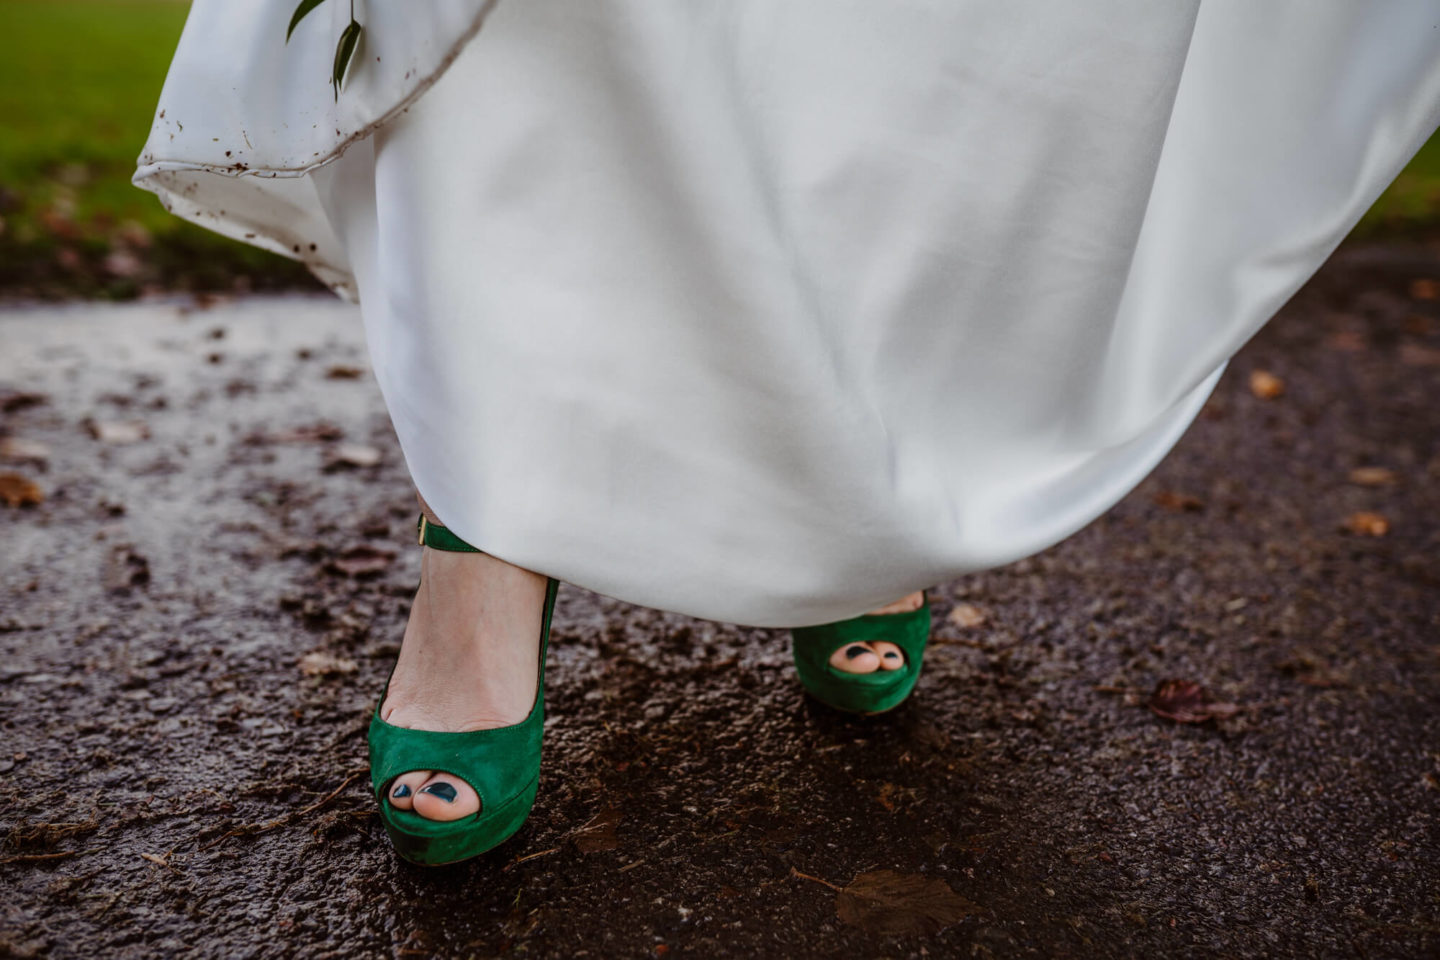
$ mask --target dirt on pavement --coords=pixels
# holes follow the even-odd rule
[[[1160,468],[1114,510],[1066,542],[1028,560],[937,587],[933,644],[916,694],[893,714],[856,720],[805,699],[793,675],[786,632],[697,621],[562,587],[551,645],[542,790],[529,823],[503,846],[467,864],[427,870],[397,860],[374,813],[366,772],[365,724],[396,653],[418,576],[414,497],[365,353],[358,313],[333,298],[298,297],[7,308],[0,312],[0,497],[0,874],[0,956],[107,957],[823,957],[1437,957],[1440,945],[1440,254],[1421,245],[1372,244],[1345,248],[1234,361],[1200,418]],[[1205,723],[1175,723],[1146,706],[1166,678],[1197,682],[1216,706]]]

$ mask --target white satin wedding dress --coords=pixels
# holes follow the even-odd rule
[[[510,562],[636,603],[752,625],[799,626],[853,616],[921,587],[1038,552],[1091,521],[1141,481],[1187,429],[1231,356],[1309,277],[1440,121],[1440,3],[1435,0],[464,0],[355,4],[365,37],[336,100],[329,81],[336,40],[351,14],[344,0],[325,2],[282,41],[296,0],[195,0],[134,179],[178,213],[224,234],[301,259],[343,295],[359,301],[374,370],[418,490],[457,535]]]

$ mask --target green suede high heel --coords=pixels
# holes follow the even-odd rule
[[[510,726],[466,732],[435,732],[396,727],[381,719],[380,713],[389,685],[388,679],[371,719],[368,736],[372,785],[379,803],[381,820],[399,856],[413,863],[432,866],[457,862],[491,850],[514,834],[527,818],[536,795],[540,768],[544,705],[545,659],[558,580],[547,578],[540,638],[539,665],[535,701],[526,719]],[[447,773],[468,783],[480,797],[481,809],[471,816],[452,821],[429,820],[411,811],[397,809],[388,801],[388,786],[395,777],[413,770],[433,770]],[[417,525],[419,543],[436,549],[483,553],[442,526],[431,523],[422,514]]]
[[[792,629],[793,655],[797,673],[805,689],[817,699],[838,710],[866,715],[882,713],[894,708],[909,696],[919,678],[931,625],[930,608],[926,592],[920,607],[913,611],[890,614],[870,614],[822,625]],[[833,652],[849,643],[888,642],[900,647],[906,658],[902,669],[863,674],[849,673],[836,668],[828,662]]]

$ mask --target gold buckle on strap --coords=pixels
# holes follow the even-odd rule
[[[425,535],[427,524],[427,518],[422,514],[420,520],[419,529],[418,544],[423,546],[425,541]]]

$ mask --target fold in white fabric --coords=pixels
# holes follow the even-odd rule
[[[280,45],[290,4],[195,2],[136,179],[183,215],[242,239],[291,252],[359,303],[374,370],[418,490],[457,535],[506,560],[625,600],[703,617],[767,626],[807,625],[856,615],[920,587],[1031,555],[1088,524],[1140,481],[1181,437],[1233,354],[1317,268],[1440,121],[1440,7],[1431,0],[1087,0],[1083,3],[997,2],[541,0],[364,6],[368,43],[336,105],[325,77],[343,16]],[[248,141],[244,170],[218,162]]]

